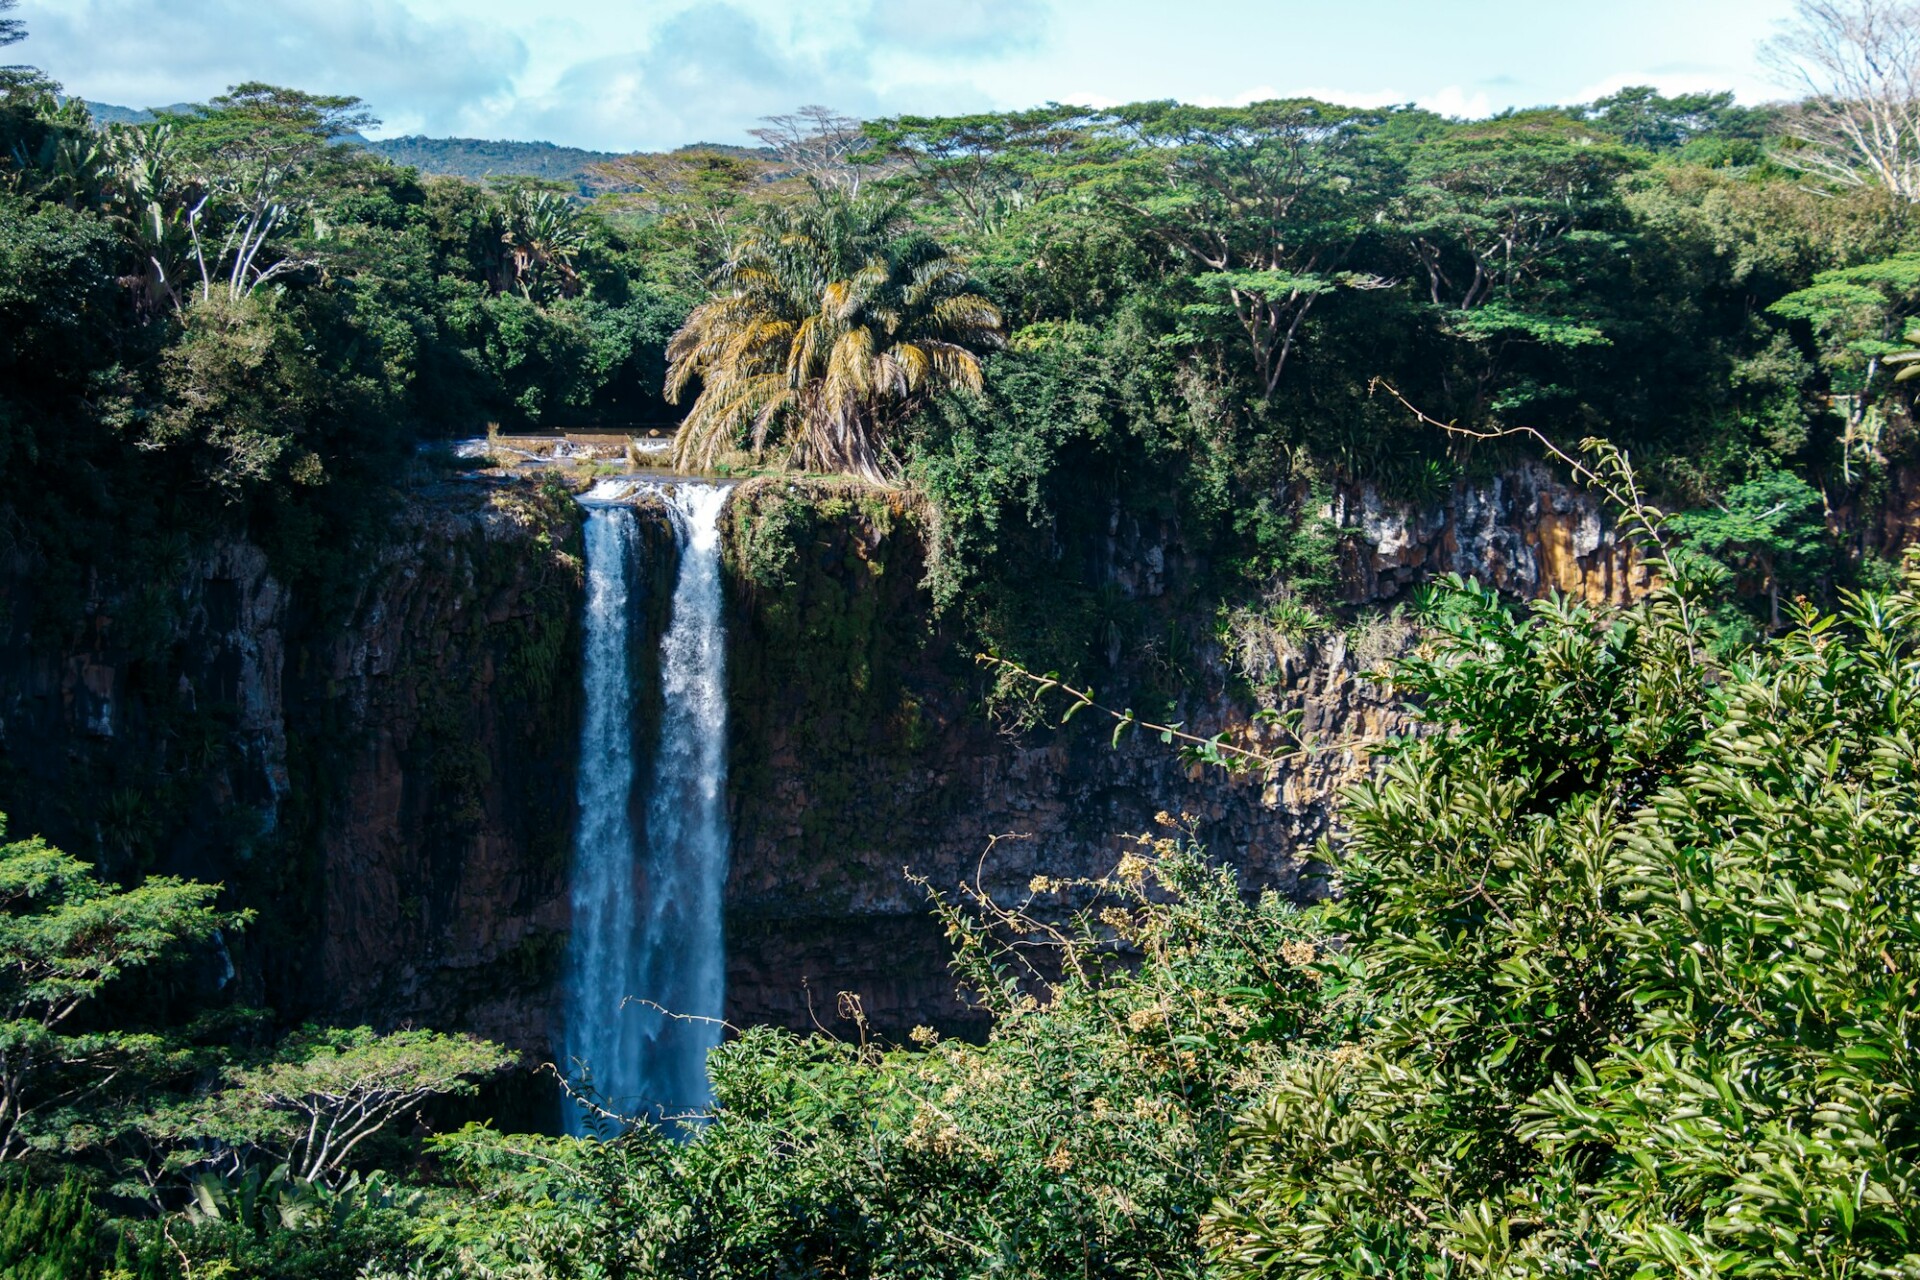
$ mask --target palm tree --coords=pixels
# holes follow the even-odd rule
[[[104,146],[114,189],[108,215],[143,261],[141,272],[134,280],[137,310],[145,317],[156,313],[169,302],[177,313],[184,313],[185,303],[179,289],[192,258],[193,240],[188,221],[197,195],[202,194],[180,160],[171,123],[144,127],[114,126],[105,133]]]
[[[785,436],[795,464],[815,470],[847,472],[884,484],[897,469],[890,439],[905,420],[943,390],[981,388],[980,353],[1002,345],[1006,322],[997,307],[968,289],[966,270],[928,237],[900,232],[901,201],[824,192],[815,201],[769,208],[720,275],[720,292],[694,310],[668,347],[667,399],[676,403],[697,378],[701,389],[675,440],[674,463],[686,469],[710,469],[716,456],[748,438],[756,451]]]
[[[573,203],[564,194],[521,187],[514,189],[506,203],[502,241],[508,248],[507,266],[514,284],[529,301],[555,293],[567,298],[578,292],[580,281],[573,262],[587,244],[587,229]]]

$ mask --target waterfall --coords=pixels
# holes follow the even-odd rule
[[[572,921],[562,1062],[572,1074],[585,1064],[597,1089],[609,1092],[635,1083],[623,1067],[637,1062],[640,1052],[636,1025],[620,1015],[619,1001],[631,986],[635,907],[635,849],[629,816],[635,773],[633,726],[634,691],[628,642],[637,521],[630,507],[589,505],[585,531],[587,582],[583,674],[585,703],[576,791],[578,808],[572,884]],[[566,1109],[569,1129],[579,1133],[584,1117],[571,1105]]]
[[[670,624],[659,649],[662,721],[644,799],[643,841],[635,840],[635,764],[631,646],[636,518],[630,506],[602,504],[634,490],[603,485],[588,494],[585,707],[572,893],[573,918],[563,1057],[609,1107],[627,1114],[671,1117],[699,1110],[711,1101],[704,1056],[720,1041],[724,993],[724,954],[721,903],[727,868],[725,642],[719,525],[727,488],[693,481],[644,486],[666,502],[680,553]],[[569,1131],[588,1132],[587,1114],[569,1106]]]

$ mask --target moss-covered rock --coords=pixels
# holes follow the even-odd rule
[[[945,944],[908,869],[948,892],[963,880],[1010,899],[1024,896],[1034,875],[1067,878],[1105,874],[1119,857],[1122,837],[1148,828],[1160,808],[1192,812],[1217,855],[1245,869],[1249,882],[1308,894],[1302,874],[1313,839],[1326,829],[1326,791],[1341,762],[1331,760],[1277,786],[1192,772],[1157,740],[1110,746],[1107,732],[1086,718],[1065,729],[1003,734],[982,711],[985,681],[955,616],[937,618],[925,585],[927,526],[923,509],[907,495],[842,481],[765,479],[743,484],[730,505],[724,532],[732,593],[730,628],[732,863],[728,892],[729,1017],[737,1023],[772,1021],[802,1027],[833,1016],[840,990],[857,992],[874,1027],[898,1034],[919,1023],[965,1032],[978,1023],[953,991]],[[1355,687],[1348,654],[1331,648],[1303,657],[1290,696],[1320,702],[1323,721],[1356,714],[1369,695]],[[1197,725],[1244,724],[1249,708],[1195,695],[1183,712]]]

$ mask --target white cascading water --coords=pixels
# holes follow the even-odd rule
[[[724,945],[721,904],[727,868],[725,638],[718,520],[728,495],[726,487],[687,481],[643,486],[663,499],[673,517],[680,556],[671,619],[658,656],[663,706],[659,738],[645,799],[644,842],[635,840],[633,693],[630,644],[637,521],[631,508],[617,502],[640,486],[610,481],[588,494],[585,710],[579,774],[565,1052],[572,1071],[610,1111],[659,1119],[697,1114],[712,1100],[704,1059],[721,1038],[724,991]],[[568,1129],[581,1134],[597,1129],[584,1108],[568,1107]]]

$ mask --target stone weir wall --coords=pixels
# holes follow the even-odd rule
[[[567,930],[567,870],[578,737],[580,549],[577,506],[563,491],[468,482],[409,497],[352,585],[337,584],[325,604],[280,582],[259,547],[231,542],[183,557],[160,582],[92,581],[80,608],[51,596],[39,566],[21,560],[0,577],[0,804],[14,833],[38,832],[116,876],[165,871],[225,883],[227,903],[255,908],[258,922],[229,942],[240,1000],[272,1008],[281,1018],[470,1029],[538,1054],[546,1051],[551,993]]]

